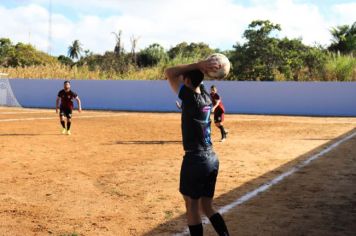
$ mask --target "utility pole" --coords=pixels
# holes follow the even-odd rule
[[[51,49],[52,39],[52,0],[49,0],[49,11],[48,32],[48,49],[47,53],[50,55],[51,55],[52,47]]]

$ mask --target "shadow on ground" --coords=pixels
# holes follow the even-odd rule
[[[355,168],[341,176],[337,175],[343,172],[335,167],[334,172],[330,171],[333,165],[329,163],[326,170],[315,166],[316,162],[319,165],[329,161],[338,160],[339,156],[331,158],[321,158],[302,169],[293,175],[288,177],[281,182],[265,192],[258,195],[256,197],[233,209],[225,215],[232,236],[249,235],[355,235],[356,229],[356,224],[351,222],[356,222],[356,189],[351,187],[345,189],[350,189],[349,196],[337,195],[338,189],[338,184],[331,184],[327,185],[328,181],[332,183],[339,181],[346,182],[352,186],[356,186],[356,153],[355,148],[345,151],[350,163],[342,165],[345,166],[353,164]],[[306,153],[283,165],[242,185],[235,189],[216,198],[214,202],[217,208],[227,205],[249,192],[253,190],[315,154],[341,139],[355,132],[356,128]],[[181,215],[163,223],[145,234],[143,236],[171,235],[182,232],[186,228],[185,215]],[[310,174],[325,174],[320,177],[319,184],[313,176],[313,181],[310,181]],[[356,137],[342,144],[337,148],[337,152],[345,145],[352,141],[356,143]],[[205,235],[215,235],[209,224]],[[288,184],[293,180],[295,189],[289,189]],[[345,204],[337,203],[340,199],[347,202]],[[333,179],[328,179],[328,172]],[[311,168],[308,172],[305,168]],[[326,198],[325,203],[321,200]],[[305,175],[303,178],[298,175]],[[349,148],[354,146],[349,144]],[[326,195],[330,195],[327,199]]]
[[[121,144],[128,145],[126,144],[139,145],[153,145],[157,144],[161,145],[166,144],[180,144],[181,142],[182,141],[165,140],[153,140],[145,141],[141,140],[138,140],[134,141],[117,141],[116,144]]]

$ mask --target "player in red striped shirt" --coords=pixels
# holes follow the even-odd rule
[[[65,134],[70,135],[71,133],[70,129],[71,127],[71,122],[73,106],[73,99],[77,100],[78,106],[78,111],[81,112],[82,110],[81,106],[81,102],[77,94],[71,90],[70,82],[65,80],[64,85],[64,89],[60,91],[59,92],[56,101],[56,112],[57,114],[59,110],[60,121],[62,126],[62,134]],[[67,128],[65,125],[64,117],[68,118],[67,119]]]
[[[217,91],[217,87],[214,85],[212,85],[211,88],[211,93],[210,93],[213,105],[212,110],[213,113],[214,111],[214,120],[215,126],[219,128],[220,129],[222,138],[221,139],[222,142],[226,140],[227,136],[227,133],[224,128],[223,124],[224,120],[224,116],[225,110],[221,97],[218,95]]]

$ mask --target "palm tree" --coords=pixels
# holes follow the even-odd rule
[[[349,30],[349,26],[347,25],[343,25],[341,26],[333,27],[330,31],[330,32],[332,36],[332,43],[329,47],[329,50],[337,52],[337,51],[342,52],[344,52],[346,49],[346,37],[347,33]]]
[[[74,42],[73,40],[72,46],[71,44],[68,48],[68,56],[73,59],[78,59],[81,54],[81,53],[83,50],[81,46],[81,42],[80,44],[79,40],[75,40]]]
[[[346,54],[346,53],[350,53],[354,51],[356,51],[356,22],[354,22],[351,26],[347,25],[338,26],[331,29],[330,32],[332,36],[332,44],[327,48],[331,51],[338,52]]]

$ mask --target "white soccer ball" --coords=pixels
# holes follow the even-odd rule
[[[229,74],[230,68],[231,67],[229,59],[224,55],[220,53],[215,53],[208,56],[207,60],[208,59],[215,59],[219,63],[220,67],[221,68],[216,71],[209,71],[207,72],[207,76],[213,79],[222,79],[226,77]]]

